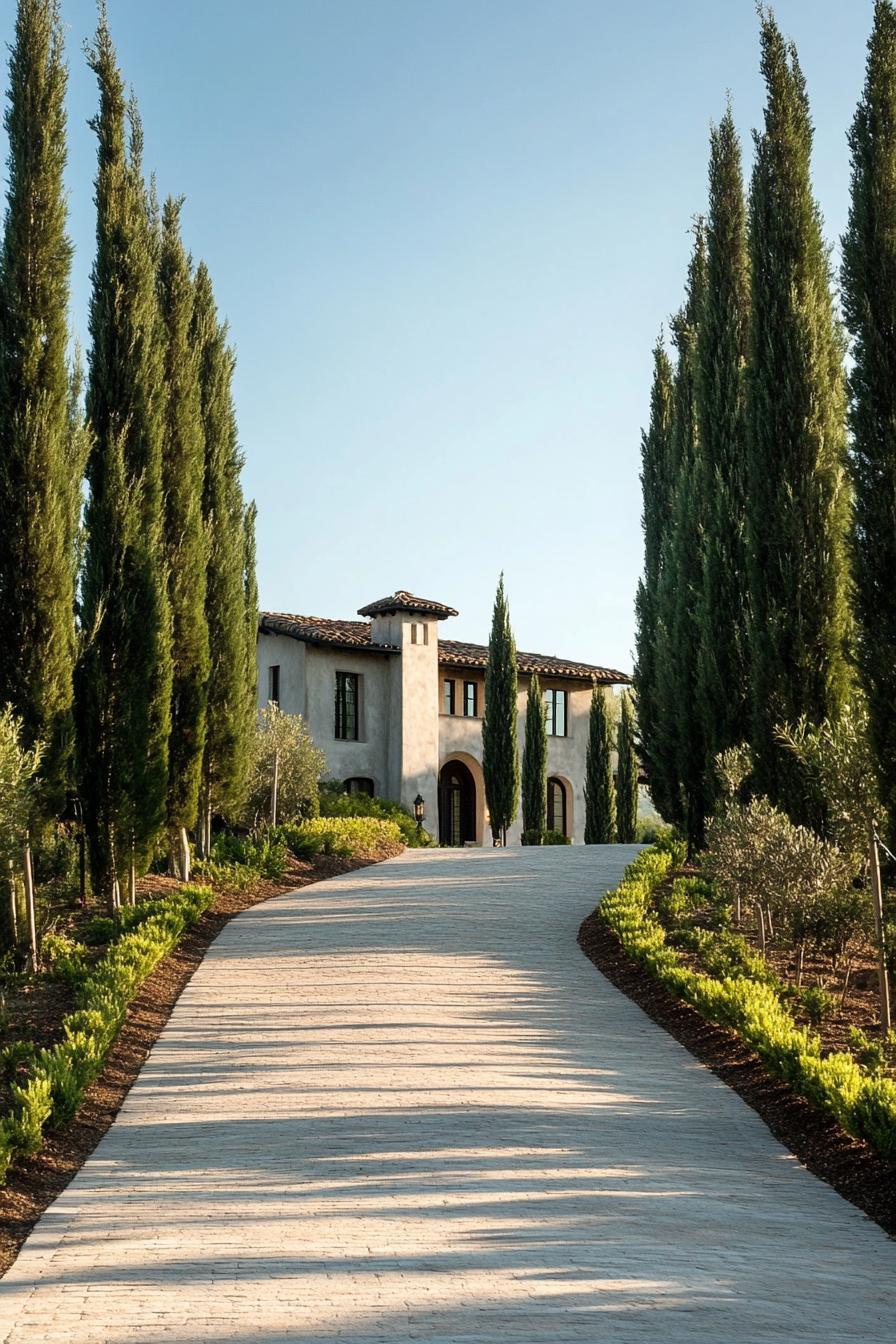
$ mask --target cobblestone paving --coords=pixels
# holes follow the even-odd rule
[[[743,1102],[600,977],[575,946],[577,925],[633,854],[623,847],[420,852],[273,900],[238,917],[226,927],[187,988],[113,1127],[73,1183],[44,1216],[0,1288],[0,1339],[20,1344],[234,1341],[432,1341],[492,1344],[560,1342],[885,1341],[890,1344],[896,1312],[896,1243],[790,1157]]]

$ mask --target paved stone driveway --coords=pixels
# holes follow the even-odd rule
[[[574,944],[578,923],[633,854],[623,847],[417,853],[268,902],[237,918],[222,933],[184,994],[112,1129],[82,1171],[43,1219],[0,1288],[0,1341],[80,1344],[84,1341],[355,1341],[431,1340],[527,1344],[710,1341],[891,1341],[896,1317],[896,1243],[791,1158],[743,1103],[597,974]]]

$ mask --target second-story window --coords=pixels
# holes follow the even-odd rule
[[[471,717],[476,717],[477,713],[477,686],[476,682],[464,681],[464,693],[463,710],[464,716]]]
[[[567,694],[566,690],[549,689],[544,692],[546,711],[546,731],[549,736],[567,736]]]
[[[443,712],[448,715],[455,715],[455,679],[446,679],[444,682],[444,691]]]
[[[342,740],[357,740],[359,735],[359,674],[343,672],[336,672],[335,723],[335,738]]]
[[[273,704],[279,706],[280,700],[280,665],[271,665],[268,670],[269,674],[268,701]]]

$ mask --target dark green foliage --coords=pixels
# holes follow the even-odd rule
[[[697,341],[706,283],[705,247],[702,224],[698,222],[692,259],[689,266],[685,304],[673,320],[672,329],[678,358],[674,381],[670,463],[672,487],[657,594],[656,660],[659,716],[656,726],[656,746],[668,792],[665,816],[686,834],[691,851],[701,844],[707,810],[706,758],[700,720],[693,710],[700,636],[698,605],[703,588],[702,535],[705,503],[697,408],[698,398]]]
[[[202,506],[205,450],[199,380],[200,349],[191,338],[194,290],[189,262],[180,237],[180,202],[168,199],[163,208],[158,275],[159,306],[164,330],[164,426],[162,449],[165,554],[172,621],[172,690],[167,803],[167,819],[170,830],[191,829],[196,823],[202,759],[205,740],[206,702],[210,658],[206,607],[207,535]]]
[[[515,642],[511,629],[502,573],[499,582],[494,607],[485,680],[485,705],[482,729],[484,786],[493,840],[506,843],[506,831],[515,818],[518,806],[520,774],[517,739],[517,667]]]
[[[203,511],[209,542],[209,552],[205,601],[210,648],[210,673],[208,681],[203,786],[204,812],[237,813],[245,799],[256,709],[254,687],[257,622],[250,628],[247,607],[247,576],[252,575],[249,594],[251,605],[254,580],[254,556],[246,553],[246,517],[240,479],[243,460],[239,449],[232,391],[234,356],[227,344],[227,329],[219,322],[209,272],[203,263],[197,269],[194,288],[193,340],[199,356],[201,406],[205,457]]]
[[[658,654],[659,615],[658,600],[674,480],[671,461],[671,442],[673,391],[673,370],[662,343],[658,342],[653,351],[654,366],[649,426],[641,441],[644,550],[644,574],[638,586],[636,601],[636,661],[634,680],[638,698],[638,722],[640,751],[648,774],[652,799],[662,816],[670,817],[677,794],[673,761],[668,761],[663,751],[662,736],[663,713],[660,698]]]
[[[719,126],[712,129],[709,170],[709,208],[706,226],[706,283],[697,340],[700,487],[703,498],[703,574],[697,614],[700,633],[697,666],[697,703],[689,708],[700,716],[708,805],[714,804],[715,782],[713,764],[718,753],[749,739],[750,725],[746,528],[746,420],[745,387],[749,309],[749,266],[740,144],[729,107]]]
[[[100,88],[100,110],[92,125],[98,136],[97,239],[90,308],[91,340],[87,408],[94,438],[88,466],[87,541],[82,589],[82,615],[86,646],[78,671],[79,761],[95,891],[115,905],[117,884],[133,861],[139,871],[147,864],[166,815],[171,687],[171,633],[162,537],[163,347],[156,292],[156,250],[140,163],[140,127],[131,108],[131,141],[127,147],[125,95],[103,9],[89,58]]]
[[[9,137],[7,212],[0,271],[0,706],[9,703],[22,720],[25,746],[44,741],[42,811],[48,815],[60,805],[67,781],[72,739],[72,683],[75,654],[74,598],[75,545],[80,509],[80,484],[84,465],[83,436],[71,430],[66,357],[71,246],[66,235],[66,208],[63,176],[66,159],[65,71],[62,26],[57,0],[20,0],[11,55],[6,127]]]
[[[762,72],[768,89],[763,130],[758,133],[749,207],[751,283],[750,364],[748,387],[747,519],[751,616],[752,742],[756,758],[755,785],[799,822],[820,825],[818,810],[807,803],[797,762],[775,738],[775,728],[806,717],[813,723],[837,719],[848,690],[846,651],[848,633],[846,537],[850,508],[845,472],[845,410],[842,339],[832,311],[829,263],[810,180],[812,128],[804,80],[794,47],[784,40],[769,10],[761,11]]]
[[[527,700],[524,748],[522,762],[522,819],[524,835],[530,836],[526,843],[539,843],[530,837],[541,832],[545,827],[547,807],[547,743],[545,707],[537,674],[533,674],[529,684]]]
[[[321,785],[318,810],[320,817],[371,817],[394,822],[398,825],[404,845],[411,848],[429,847],[435,844],[432,835],[425,829],[420,829],[411,813],[399,803],[384,798],[362,794],[348,794],[342,788],[337,780],[331,785]]]
[[[638,816],[638,781],[639,769],[635,746],[635,726],[632,700],[629,692],[622,692],[617,742],[616,821],[617,842],[626,844],[635,842]]]
[[[861,681],[868,701],[870,736],[891,848],[896,837],[896,520],[896,263],[896,10],[890,0],[878,0],[868,53],[866,82],[849,137],[852,154],[851,209],[843,246],[842,288],[845,319],[853,339],[850,384],[851,465],[855,494],[855,525],[853,537],[854,607],[857,625],[856,652]]]
[[[598,844],[613,843],[616,838],[616,806],[612,759],[613,736],[610,712],[604,693],[595,686],[592,696],[589,723],[589,738],[586,753],[585,803],[586,807],[585,844]]]

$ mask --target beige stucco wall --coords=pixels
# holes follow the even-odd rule
[[[327,776],[342,779],[357,776],[373,779],[376,792],[411,807],[418,792],[425,798],[427,830],[438,834],[438,780],[441,767],[452,758],[464,760],[473,773],[477,790],[476,813],[477,842],[492,843],[485,819],[481,733],[484,702],[484,672],[438,665],[438,621],[426,620],[427,643],[411,643],[412,617],[401,614],[374,620],[372,634],[377,642],[398,646],[400,654],[356,652],[306,644],[287,636],[260,634],[258,642],[259,706],[267,702],[270,665],[280,665],[280,701],[283,712],[303,714],[314,740],[327,756]],[[567,819],[574,843],[584,842],[584,783],[591,685],[548,677],[541,688],[557,687],[568,692],[567,737],[548,737],[548,774],[562,779],[567,789]],[[360,740],[348,742],[335,740],[335,672],[356,672],[361,680]],[[443,685],[448,677],[456,681],[456,709],[463,711],[463,681],[477,682],[477,717],[443,714]],[[520,677],[518,696],[518,740],[522,751],[529,677]],[[519,816],[508,834],[508,843],[519,843],[522,822]]]

